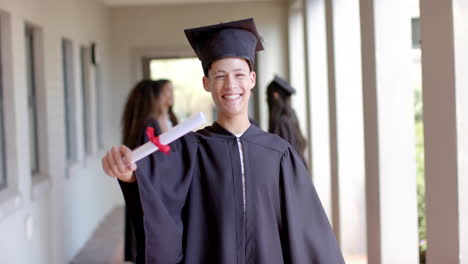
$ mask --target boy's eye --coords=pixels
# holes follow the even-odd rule
[[[224,75],[219,75],[214,77],[216,78],[214,79],[219,79],[217,80],[222,79],[224,78]]]

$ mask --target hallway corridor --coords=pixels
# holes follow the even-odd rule
[[[100,223],[90,239],[86,243],[77,256],[72,260],[70,264],[124,264],[123,259],[123,245],[124,207],[120,206],[113,209],[105,218],[102,223]]]

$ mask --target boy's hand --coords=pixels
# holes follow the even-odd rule
[[[112,147],[106,154],[102,159],[102,166],[105,173],[110,176],[118,179],[124,182],[135,182],[136,180],[134,173],[137,167],[135,163],[131,163],[132,157],[132,151],[126,146],[123,145],[119,147]]]

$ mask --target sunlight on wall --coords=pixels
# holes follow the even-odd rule
[[[174,105],[173,110],[181,122],[196,112],[204,112],[207,119],[207,123],[203,125],[203,127],[215,121],[214,104],[210,94],[204,90],[202,82],[203,72],[200,61],[196,58],[173,58],[171,59],[153,59],[150,63],[150,75],[151,79],[167,79],[171,80],[174,86]]]

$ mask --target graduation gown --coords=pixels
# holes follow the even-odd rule
[[[281,264],[285,263],[324,264],[340,264],[344,262],[334,235],[304,164],[294,149],[285,141],[275,135],[265,132],[253,125],[238,139],[218,124],[214,124],[195,133],[191,133],[171,144],[170,156],[157,152],[138,162],[136,183],[120,183],[127,203],[135,215],[140,243],[138,263],[235,264]],[[241,157],[237,140],[242,144],[245,173],[245,186],[242,179]]]
[[[296,136],[296,134],[293,130],[293,125],[290,118],[286,115],[282,115],[279,119],[275,127],[271,128],[270,129],[269,133],[270,132],[279,136],[291,144],[291,145],[298,153],[300,157],[304,162],[304,164],[307,164],[304,157],[304,153],[301,153],[301,151],[299,145],[299,140]]]
[[[141,211],[137,212],[132,212],[132,209],[135,210],[135,208],[131,208],[131,206],[126,206],[125,211],[125,218],[124,241],[124,261],[136,262],[138,253],[137,240],[136,230],[135,230],[134,226],[141,225],[141,221],[138,223],[138,217],[131,217],[134,215],[141,214]],[[152,127],[154,130],[154,135],[158,136],[162,133],[158,122],[154,119],[151,119],[146,122],[145,127]],[[131,146],[134,147],[139,146],[147,142],[147,138],[145,135],[145,131],[142,131],[138,139],[137,138],[136,146]],[[140,232],[139,237],[140,238],[142,234],[141,233],[143,230],[140,228],[138,231]]]

